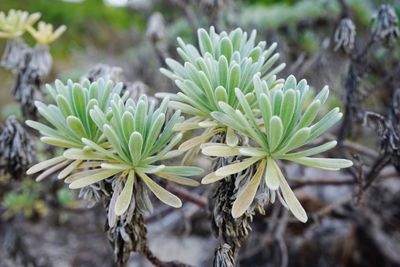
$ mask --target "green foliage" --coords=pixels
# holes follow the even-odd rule
[[[13,39],[23,35],[25,31],[35,23],[40,17],[40,13],[29,14],[28,12],[24,11],[11,9],[7,14],[0,12],[0,38]]]
[[[75,195],[72,191],[65,188],[62,188],[57,191],[57,199],[60,204],[65,207],[68,207],[73,208],[77,204]]]
[[[249,1],[257,4],[241,6],[240,21],[240,25],[247,27],[254,27],[261,30],[262,29],[273,30],[285,26],[295,25],[302,21],[306,21],[314,19],[324,19],[329,18],[334,20],[340,15],[341,9],[338,1],[314,0],[290,1],[266,1],[260,0],[262,1]],[[354,19],[365,27],[369,25],[370,19],[373,13],[373,9],[370,1],[362,0],[349,0],[345,1],[354,15]]]
[[[155,102],[149,102],[146,96],[141,96],[137,103],[130,99],[126,100],[128,96],[120,97],[121,84],[113,86],[112,82],[106,82],[101,79],[93,83],[86,80],[79,84],[70,81],[65,85],[57,80],[55,87],[46,87],[56,104],[46,105],[40,102],[36,103],[39,113],[48,121],[49,126],[35,121],[27,121],[28,125],[41,133],[41,140],[48,144],[66,149],[62,155],[39,163],[29,169],[27,173],[32,174],[43,170],[37,181],[59,170],[58,179],[65,178],[71,189],[81,188],[101,181],[110,177],[125,184],[124,188],[116,199],[114,210],[116,215],[121,215],[129,208],[134,192],[134,186],[138,178],[163,202],[174,207],[179,207],[183,204],[178,198],[157,184],[150,176],[155,176],[178,183],[191,186],[197,186],[197,182],[185,177],[202,174],[202,169],[194,167],[182,166],[166,166],[158,162],[180,154],[172,150],[183,136],[173,132],[174,124],[183,121],[179,111],[175,112],[170,119],[165,118],[169,101],[166,97],[157,109]]]
[[[202,174],[201,168],[182,166],[167,166],[157,163],[162,160],[168,159],[177,155],[176,151],[172,150],[181,139],[183,134],[175,134],[172,129],[176,123],[182,120],[179,111],[174,113],[169,121],[165,117],[168,105],[168,98],[164,99],[156,110],[154,102],[149,103],[146,96],[141,96],[136,104],[131,98],[126,103],[115,93],[111,105],[113,115],[111,119],[99,108],[95,106],[90,113],[97,126],[102,132],[107,142],[111,147],[111,151],[88,139],[82,137],[82,141],[94,152],[70,149],[63,154],[66,158],[77,160],[98,160],[101,156],[100,168],[80,172],[66,182],[71,182],[70,188],[80,188],[118,174],[121,181],[126,179],[125,186],[115,203],[115,214],[120,215],[126,211],[131,201],[136,176],[140,177],[150,190],[163,202],[174,207],[179,207],[183,204],[178,198],[164,189],[152,180],[148,175],[155,175],[161,178],[185,185],[196,186],[197,182],[181,176],[190,176]]]
[[[107,45],[112,34],[119,30],[123,30],[132,27],[140,29],[145,29],[145,19],[139,14],[132,13],[128,8],[118,8],[106,5],[102,0],[87,0],[77,3],[70,2],[59,0],[37,0],[33,1],[17,0],[10,1],[1,1],[1,10],[18,9],[22,9],[31,13],[36,12],[42,13],[42,19],[46,22],[55,25],[68,25],[69,29],[63,36],[63,41],[53,48],[53,55],[63,56],[71,53],[72,48],[83,47],[88,41],[92,44],[95,43],[98,45]]]
[[[309,87],[306,81],[302,79],[298,84],[294,76],[288,77],[283,85],[270,89],[266,81],[262,81],[257,74],[253,79],[257,103],[256,107],[252,109],[251,104],[240,90],[236,89],[235,93],[240,105],[240,109],[235,109],[225,102],[221,101],[218,103],[222,111],[212,113],[213,118],[246,135],[258,145],[256,146],[232,146],[211,143],[202,145],[202,151],[204,155],[222,157],[239,156],[248,158],[240,162],[225,166],[208,175],[203,179],[201,183],[211,183],[222,179],[230,175],[240,172],[254,164],[259,163],[258,171],[250,183],[244,187],[233,204],[232,215],[237,218],[244,213],[252,202],[260,182],[262,175],[265,171],[265,182],[269,190],[280,191],[286,204],[296,217],[304,223],[307,219],[307,215],[286,181],[278,165],[276,160],[287,160],[307,166],[329,170],[337,170],[352,166],[352,162],[344,159],[313,158],[314,155],[327,151],[336,145],[336,141],[331,141],[315,147],[303,149],[303,147],[316,139],[341,119],[342,115],[338,108],[334,108],[319,120],[315,119],[327,100],[329,92],[328,87],[324,87],[314,98],[310,104],[306,104],[306,100],[309,96]]]
[[[178,109],[187,114],[192,116],[192,118],[177,126],[176,130],[189,130],[199,128],[207,128],[203,137],[190,140],[182,144],[180,148],[181,151],[188,150],[207,140],[218,132],[227,130],[223,124],[218,123],[210,114],[221,109],[217,102],[222,101],[227,103],[233,107],[237,107],[239,103],[235,95],[235,89],[238,88],[254,103],[252,78],[258,73],[272,86],[279,84],[275,75],[285,67],[284,63],[272,69],[280,55],[274,52],[276,43],[266,48],[266,42],[255,43],[256,35],[255,31],[248,35],[239,28],[229,33],[223,32],[217,34],[212,26],[208,33],[203,29],[198,30],[199,50],[190,44],[185,44],[182,39],[178,38],[179,47],[177,51],[185,62],[182,64],[170,58],[165,61],[172,71],[161,68],[161,72],[174,81],[181,91],[177,94],[159,93],[158,97],[168,96],[173,100],[170,104],[171,108]]]
[[[329,170],[337,170],[351,166],[353,162],[343,159],[327,159],[310,157],[332,148],[337,144],[335,140],[316,147],[305,149],[303,147],[313,141],[335,124],[342,116],[338,108],[334,108],[321,119],[316,121],[318,113],[327,100],[329,89],[325,87],[309,102],[311,95],[306,80],[297,82],[294,76],[287,77],[286,81],[276,80],[275,74],[282,69],[283,64],[271,70],[272,65],[278,60],[278,54],[273,55],[276,44],[265,50],[265,41],[255,45],[255,31],[249,37],[240,28],[229,33],[223,32],[217,35],[212,27],[209,33],[202,29],[198,30],[199,49],[178,39],[180,47],[177,51],[184,61],[183,65],[172,59],[165,61],[172,71],[161,69],[163,73],[175,82],[181,91],[175,95],[167,94],[172,100],[170,106],[192,116],[183,123],[178,125],[175,130],[185,131],[200,128],[206,128],[203,134],[188,140],[180,145],[179,151],[192,150],[201,144],[202,153],[208,156],[219,157],[238,157],[241,161],[222,167],[202,179],[203,184],[215,182],[239,173],[257,163],[258,167],[256,173],[239,191],[232,208],[232,216],[236,218],[242,216],[252,203],[263,177],[270,194],[281,196],[282,203],[289,208],[298,219],[304,223],[307,219],[306,213],[290,188],[278,165],[278,160],[286,160],[308,166]],[[218,133],[223,133],[225,143],[205,143]],[[249,145],[242,145],[236,132],[250,139]]]
[[[38,112],[47,120],[48,124],[45,124],[30,120],[26,121],[27,125],[39,131],[42,134],[41,141],[47,144],[63,148],[74,148],[83,149],[85,145],[82,141],[82,137],[88,139],[101,145],[105,142],[101,137],[102,133],[97,127],[94,121],[90,115],[90,110],[95,106],[99,109],[107,113],[107,116],[111,116],[110,102],[113,95],[120,94],[122,88],[122,84],[113,85],[111,81],[107,82],[101,79],[91,84],[87,79],[81,83],[74,83],[70,80],[65,84],[57,80],[54,88],[49,85],[45,86],[48,92],[55,104],[51,104],[47,105],[38,101],[35,102]],[[73,161],[65,158],[64,156],[58,156],[44,161],[30,168],[26,173],[30,174],[45,171],[37,178],[38,182],[54,172],[64,169],[57,175],[61,179],[66,177],[83,161],[77,160]]]
[[[30,180],[24,180],[19,189],[6,193],[2,202],[2,205],[6,210],[4,214],[5,218],[9,218],[18,214],[22,213],[25,217],[30,218],[35,215],[44,216],[47,212],[44,202],[40,198],[41,185],[38,184]]]

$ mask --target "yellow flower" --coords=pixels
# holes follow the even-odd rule
[[[67,28],[65,25],[63,25],[59,27],[55,30],[53,32],[53,25],[40,21],[38,24],[38,28],[37,30],[30,26],[27,29],[37,42],[41,44],[49,44],[53,42],[63,34]]]
[[[28,27],[30,27],[40,18],[41,14],[37,13],[30,14],[25,11],[10,9],[7,16],[4,12],[0,12],[0,38],[13,39],[20,36],[24,34]]]

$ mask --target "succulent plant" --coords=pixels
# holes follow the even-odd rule
[[[316,120],[319,111],[328,98],[329,90],[327,86],[322,89],[308,105],[306,101],[310,96],[310,91],[306,81],[302,80],[297,83],[294,76],[288,77],[283,85],[275,86],[271,91],[267,82],[260,79],[260,75],[256,75],[253,80],[256,98],[256,105],[252,108],[252,100],[247,99],[244,93],[238,89],[234,91],[240,105],[232,107],[228,102],[219,101],[218,105],[221,111],[215,111],[210,114],[218,122],[246,135],[257,145],[253,146],[229,146],[224,144],[206,143],[202,145],[202,153],[209,156],[225,157],[240,156],[246,158],[238,162],[224,166],[204,177],[201,183],[206,184],[218,181],[230,175],[240,172],[258,163],[258,169],[250,181],[243,186],[233,204],[232,213],[233,218],[241,217],[251,204],[261,181],[265,182],[268,189],[273,195],[277,194],[284,205],[289,208],[296,218],[303,222],[307,220],[306,213],[290,188],[278,164],[281,160],[294,162],[302,165],[329,170],[336,170],[352,166],[352,161],[344,159],[338,159],[310,157],[335,147],[337,141],[330,141],[318,146],[304,149],[303,147],[316,139],[343,117],[338,108],[334,108],[320,119]]]
[[[57,39],[64,33],[67,28],[65,25],[63,25],[54,30],[54,29],[52,24],[48,24],[42,21],[38,22],[38,26],[37,30],[30,26],[26,27],[28,31],[40,45],[41,44],[47,45],[53,42]]]
[[[70,79],[65,85],[57,79],[54,87],[47,85],[46,87],[49,94],[56,103],[47,105],[38,101],[35,104],[40,114],[47,120],[48,124],[30,120],[26,121],[27,125],[37,130],[42,134],[41,141],[47,144],[65,149],[73,148],[78,149],[84,149],[86,145],[80,139],[85,138],[100,145],[105,143],[102,133],[97,127],[90,115],[90,110],[95,106],[102,111],[106,112],[107,116],[112,116],[111,112],[110,103],[112,96],[121,92],[122,84],[113,85],[111,81],[107,82],[100,78],[98,81],[91,83],[86,79],[80,83],[73,83]],[[27,171],[27,174],[32,174],[44,171],[35,179],[39,181],[56,172],[62,170],[58,175],[58,179],[63,179],[76,169],[91,164],[86,164],[81,160],[71,160],[61,155],[36,164]]]
[[[62,155],[42,162],[30,168],[26,173],[31,174],[43,171],[36,179],[40,180],[59,170],[58,179],[65,178],[71,189],[81,188],[101,181],[107,178],[112,177],[125,185],[115,203],[115,214],[121,215],[128,209],[132,197],[135,180],[139,177],[150,190],[162,201],[174,207],[179,207],[183,204],[179,199],[156,183],[149,176],[154,175],[174,182],[191,186],[197,186],[198,182],[185,177],[201,174],[203,170],[195,167],[165,166],[157,162],[179,155],[176,151],[172,150],[182,138],[182,134],[175,134],[172,130],[176,123],[183,121],[179,111],[175,112],[169,120],[165,119],[168,105],[167,97],[156,110],[154,101],[150,103],[146,96],[141,96],[136,104],[132,98],[126,101],[127,95],[120,96],[122,83],[113,86],[113,82],[105,82],[102,78],[96,82],[90,83],[87,79],[80,84],[70,81],[65,85],[57,80],[54,87],[46,86],[56,104],[46,105],[40,102],[36,102],[39,113],[49,122],[50,126],[34,121],[26,121],[29,126],[41,132],[41,141],[48,144],[66,149]]]
[[[206,141],[219,132],[227,132],[227,144],[234,145],[238,144],[238,138],[232,128],[216,120],[211,116],[212,112],[221,111],[218,103],[223,100],[235,109],[239,104],[235,94],[236,87],[249,99],[251,105],[255,104],[255,98],[253,94],[253,85],[252,80],[255,74],[260,73],[262,78],[267,81],[270,88],[282,82],[274,75],[284,68],[283,64],[271,69],[279,57],[279,53],[274,53],[276,42],[266,49],[266,41],[255,44],[256,34],[255,30],[249,36],[239,28],[229,33],[223,32],[217,34],[212,26],[208,33],[203,29],[198,30],[199,50],[190,44],[185,44],[182,39],[178,38],[179,47],[177,51],[184,61],[183,65],[172,58],[165,61],[171,70],[161,69],[161,72],[174,81],[181,91],[176,94],[160,93],[155,96],[161,97],[168,96],[172,99],[170,103],[171,108],[180,110],[191,117],[184,122],[177,125],[175,129],[183,131],[201,128],[205,129],[204,133],[181,144],[180,150],[186,151]]]
[[[41,17],[40,13],[36,13],[30,14],[25,11],[10,9],[7,15],[3,12],[0,12],[0,38],[13,39],[23,35],[27,28],[33,25]]]
[[[121,215],[128,209],[133,193],[134,184],[138,178],[153,192],[155,196],[163,202],[173,207],[179,208],[182,204],[179,198],[169,192],[159,185],[149,176],[153,175],[163,179],[190,186],[196,186],[199,182],[185,177],[202,174],[202,169],[188,166],[166,166],[157,162],[179,155],[176,151],[172,150],[182,138],[182,134],[174,134],[173,129],[174,125],[183,119],[178,111],[174,113],[170,119],[166,120],[166,113],[169,101],[166,97],[156,110],[154,101],[150,103],[145,95],[141,96],[136,104],[131,98],[125,104],[118,94],[114,94],[111,103],[112,119],[96,105],[90,111],[91,117],[102,134],[106,143],[101,145],[87,138],[82,138],[82,142],[92,150],[71,148],[64,152],[64,156],[70,159],[79,160],[89,160],[100,163],[98,168],[82,171],[68,177],[66,181],[72,183],[68,186],[73,189],[80,188],[100,181],[112,176],[125,184],[115,203],[115,215]]]

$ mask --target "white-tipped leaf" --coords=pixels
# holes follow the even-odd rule
[[[280,177],[280,176],[284,177],[283,176],[279,167],[273,158],[268,158],[267,162],[267,166],[265,176],[265,180],[267,187],[271,189],[272,190],[277,190],[279,187],[280,181],[279,183]]]
[[[200,136],[197,136],[186,141],[181,144],[178,149],[179,151],[183,151],[183,152],[191,149],[195,147],[200,145],[200,144],[204,143],[210,139],[210,138],[216,134],[216,132],[215,131],[211,131],[211,132],[204,134]]]
[[[126,212],[131,202],[133,192],[133,188],[135,179],[135,175],[133,170],[130,170],[125,185],[121,193],[118,197],[115,204],[115,213],[118,217],[119,216]]]
[[[226,176],[219,176],[214,173],[216,172],[211,172],[213,173],[210,173],[204,177],[201,181],[202,184],[208,184],[213,183],[217,181],[221,180]]]
[[[197,181],[196,180],[180,176],[166,174],[162,172],[157,172],[156,175],[167,180],[183,185],[190,186],[194,187],[199,185],[200,183]]]
[[[246,147],[241,147],[239,150],[240,155],[251,157],[262,157],[267,156],[267,153],[261,149],[260,148]]]
[[[229,175],[237,173],[244,170],[255,163],[256,162],[260,160],[260,157],[253,157],[246,159],[241,162],[237,163],[234,163],[220,168],[214,173],[218,176],[224,177]]]
[[[144,182],[148,187],[155,195],[159,200],[166,204],[175,208],[178,208],[182,206],[182,203],[180,199],[171,193],[166,190],[162,187],[156,183],[149,177],[145,174],[138,171],[138,175],[142,178]]]
[[[289,186],[286,180],[283,176],[279,176],[280,182],[280,186],[282,193],[284,199],[289,209],[298,220],[302,222],[306,222],[308,218],[306,213],[304,209]]]
[[[116,174],[122,171],[120,170],[109,170],[99,169],[97,172],[86,177],[75,181],[70,184],[69,187],[71,189],[78,189],[94,183],[98,182]]]
[[[243,215],[245,212],[249,207],[254,199],[255,196],[259,185],[261,180],[262,175],[264,171],[266,162],[265,160],[262,160],[256,172],[249,182],[246,184],[239,194],[232,207],[232,214],[233,218],[237,218]]]
[[[327,158],[315,158],[305,157],[301,157],[299,158],[292,158],[289,160],[299,163],[303,165],[322,169],[329,170],[338,170],[342,168],[347,168],[352,166],[353,162],[349,160],[345,159]]]
[[[202,148],[202,153],[207,156],[222,157],[229,157],[234,156],[239,154],[239,148],[226,145],[222,144],[211,144]]]
[[[82,163],[82,161],[80,160],[74,160],[65,168],[59,173],[57,178],[59,179],[63,179],[72,173],[78,166],[78,165]]]
[[[233,147],[237,146],[239,142],[239,139],[237,135],[232,128],[228,127],[227,129],[226,136],[226,142],[228,146]]]
[[[30,175],[41,171],[48,168],[53,165],[65,160],[66,158],[63,156],[57,156],[59,157],[55,157],[48,160],[43,161],[37,164],[36,164],[27,170],[27,175]]]

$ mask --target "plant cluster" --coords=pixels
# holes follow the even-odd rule
[[[115,233],[119,227],[129,229],[133,250],[145,252],[145,247],[136,248],[145,238],[145,229],[141,208],[135,205],[146,201],[147,193],[141,189],[143,185],[165,204],[177,208],[182,206],[180,199],[159,185],[157,178],[189,186],[197,186],[198,182],[187,177],[201,175],[202,169],[189,166],[171,166],[164,161],[186,153],[184,162],[191,162],[199,152],[214,159],[214,170],[202,179],[203,185],[219,181],[223,190],[217,190],[214,210],[221,210],[222,206],[231,218],[223,217],[223,227],[231,229],[222,239],[232,239],[237,249],[248,232],[248,220],[257,205],[252,205],[260,192],[264,200],[257,204],[263,208],[265,204],[274,202],[276,198],[302,222],[307,222],[307,214],[291,189],[282,169],[282,163],[286,161],[327,170],[337,170],[352,166],[350,160],[313,157],[334,147],[337,141],[332,141],[319,145],[313,143],[343,117],[338,108],[333,109],[320,118],[320,110],[324,107],[330,91],[326,86],[315,97],[304,79],[298,82],[294,76],[278,80],[277,75],[286,64],[275,65],[279,57],[275,43],[268,47],[265,42],[256,43],[256,31],[249,35],[240,29],[217,34],[212,26],[208,32],[203,29],[198,30],[199,49],[178,38],[179,47],[177,51],[184,63],[167,58],[166,63],[171,70],[161,69],[162,73],[174,81],[180,90],[177,94],[158,93],[158,97],[164,98],[159,105],[142,95],[136,102],[126,94],[121,95],[122,85],[100,79],[93,82],[86,80],[79,83],[56,81],[54,87],[46,86],[54,103],[49,105],[36,101],[37,110],[47,122],[42,123],[28,119],[27,124],[41,133],[42,142],[64,149],[60,155],[39,163],[28,170],[28,174],[42,173],[36,179],[40,180],[57,172],[59,179],[64,179],[71,189],[86,188],[99,185],[102,189],[112,184],[111,196],[106,200],[109,216],[109,233]],[[219,254],[219,259],[232,259],[236,256],[229,244],[224,244]],[[199,129],[203,130],[201,134],[181,143],[184,132],[194,133]],[[120,235],[116,235],[111,241],[118,252]],[[122,263],[127,255],[118,257]],[[175,110],[171,115],[168,109]]]
[[[229,33],[224,32],[217,34],[212,26],[208,34],[203,28],[198,31],[199,49],[190,44],[185,44],[182,39],[178,38],[179,47],[176,51],[185,62],[182,64],[172,59],[165,60],[171,71],[163,68],[161,72],[174,81],[181,91],[177,94],[159,93],[155,96],[162,97],[167,96],[171,98],[170,108],[178,109],[191,117],[176,126],[175,130],[184,131],[198,129],[205,129],[202,134],[187,141],[180,145],[180,151],[187,151],[205,142],[218,133],[226,132],[227,136],[226,143],[233,146],[238,144],[239,139],[233,128],[226,124],[221,123],[212,116],[212,112],[221,111],[219,102],[224,102],[236,109],[240,104],[235,95],[236,87],[249,99],[251,105],[255,105],[253,78],[256,74],[260,74],[270,87],[280,84],[283,80],[277,80],[275,75],[285,67],[285,63],[273,68],[279,57],[279,53],[274,53],[277,43],[266,48],[266,42],[260,42],[256,44],[256,31],[252,32],[249,36],[239,28]]]
[[[124,189],[116,197],[115,206],[109,208],[117,215],[122,215],[132,202],[134,184],[140,179],[162,202],[174,207],[180,207],[182,204],[179,198],[167,191],[154,181],[155,177],[191,186],[197,185],[197,182],[185,177],[202,174],[201,168],[182,166],[167,166],[158,162],[180,155],[173,149],[183,136],[173,132],[173,126],[183,120],[178,110],[169,119],[165,117],[169,101],[166,97],[158,107],[145,96],[140,97],[137,103],[126,95],[120,96],[122,87],[121,83],[114,86],[112,82],[101,79],[96,82],[90,83],[87,79],[80,84],[69,81],[66,85],[57,80],[55,87],[47,86],[48,91],[54,100],[55,104],[46,105],[40,102],[35,102],[39,112],[47,121],[47,125],[36,121],[26,121],[29,126],[39,131],[44,136],[40,139],[47,144],[66,149],[61,155],[39,163],[28,170],[28,174],[42,172],[36,179],[41,180],[49,175],[59,171],[58,178],[66,181],[71,189],[81,188],[101,181],[110,177],[124,185]]]
[[[52,58],[50,54],[48,45],[61,36],[66,29],[64,25],[54,30],[52,25],[41,21],[38,24],[38,29],[34,29],[34,24],[38,21],[41,15],[40,13],[29,14],[25,11],[11,9],[7,14],[0,12],[0,38],[6,39],[7,41],[0,63],[0,65],[16,74],[16,81],[14,87],[14,99],[21,103],[22,112],[25,117],[36,118],[37,112],[34,106],[34,100],[41,97],[41,84],[50,71],[52,64]],[[36,42],[34,47],[29,46],[22,37],[26,32],[30,33]]]
[[[36,31],[33,26],[40,18],[41,14],[37,13],[30,14],[26,11],[16,10],[12,9],[6,14],[0,11],[0,38],[13,39],[21,37],[27,30],[37,42],[41,44],[49,44],[53,42],[66,30],[66,26],[63,25],[58,28],[54,30],[52,25],[41,21],[38,24],[38,28]]]
[[[273,54],[276,44],[265,50],[266,42],[255,45],[256,32],[252,33],[249,38],[241,29],[237,29],[228,34],[224,31],[218,35],[212,26],[208,34],[203,28],[198,31],[200,53],[194,46],[185,44],[182,40],[178,39],[180,46],[177,51],[184,61],[183,65],[171,59],[165,60],[172,71],[161,69],[165,75],[174,81],[181,91],[174,95],[167,94],[172,99],[171,108],[179,109],[190,117],[175,129],[183,131],[202,127],[206,128],[204,133],[181,144],[179,149],[185,151],[201,144],[202,153],[207,156],[220,157],[239,157],[238,162],[221,167],[203,178],[202,183],[212,183],[241,172],[253,165],[258,164],[257,170],[252,178],[240,187],[232,208],[232,217],[237,218],[242,216],[252,203],[262,180],[266,184],[267,192],[270,196],[271,202],[278,196],[284,206],[288,207],[297,218],[304,223],[307,219],[306,213],[290,188],[277,163],[282,159],[308,166],[331,170],[336,170],[352,166],[352,161],[340,159],[310,158],[315,155],[330,149],[337,145],[335,140],[319,146],[306,149],[299,149],[316,139],[343,117],[338,108],[331,110],[321,120],[316,120],[319,111],[328,97],[329,89],[325,87],[310,101],[311,93],[305,79],[297,83],[294,76],[289,76],[284,82],[276,79],[276,74],[283,68],[284,64],[270,70],[278,58],[278,54]],[[220,131],[225,133],[225,144],[217,143],[205,143]],[[240,145],[237,132],[251,140],[250,145]]]

